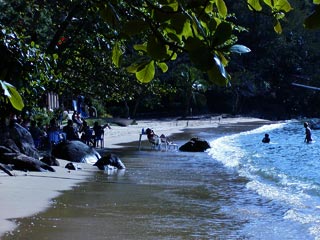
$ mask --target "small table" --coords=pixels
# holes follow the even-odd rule
[[[168,146],[166,147],[168,151],[170,149],[177,150],[178,150],[178,145],[173,143],[169,143],[165,146]]]

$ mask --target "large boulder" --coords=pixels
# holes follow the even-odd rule
[[[98,160],[94,165],[95,166],[96,166],[101,170],[105,170],[105,168],[109,165],[117,168],[118,169],[125,169],[125,166],[122,162],[119,157],[114,154],[110,153],[108,153]]]
[[[49,171],[54,172],[55,170],[51,167],[45,163],[41,162],[40,160],[26,155],[19,152],[16,152],[4,146],[0,146],[0,161],[2,168],[3,171],[6,165],[7,167],[11,166],[13,170],[30,171]]]
[[[13,124],[13,125],[9,127],[9,134],[1,143],[1,145],[5,146],[11,149],[19,149],[19,152],[28,156],[38,159],[40,158],[38,151],[35,147],[34,142],[32,136],[29,131],[20,125],[16,123]]]
[[[210,145],[206,140],[202,139],[195,137],[197,138],[192,138],[186,143],[179,148],[180,151],[191,152],[203,152],[210,148]]]
[[[52,155],[57,158],[59,158],[73,162],[84,163],[94,164],[95,163],[101,158],[100,154],[92,147],[91,147],[80,141],[76,140],[71,140],[73,141],[68,141],[62,142],[54,146],[52,150]]]
[[[59,162],[54,156],[50,155],[46,155],[44,156],[39,160],[42,162],[50,166],[60,166],[60,163]]]

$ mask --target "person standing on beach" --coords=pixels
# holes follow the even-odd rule
[[[73,125],[73,121],[70,119],[69,119],[66,126],[63,127],[63,131],[66,135],[66,140],[70,140],[68,141],[75,140],[79,140],[79,136],[77,130]]]
[[[97,145],[97,140],[99,140],[103,139],[104,133],[104,129],[107,128],[111,129],[111,126],[107,123],[104,125],[103,126],[98,123],[98,121],[97,121],[95,122],[94,123],[93,129],[94,133],[94,137],[93,135],[94,143],[94,147],[98,146]]]
[[[305,131],[305,142],[308,143],[312,142],[311,131],[310,127],[309,126],[308,122],[306,122],[304,123]]]

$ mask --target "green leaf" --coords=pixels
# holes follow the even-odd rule
[[[16,109],[20,111],[23,109],[24,105],[23,101],[20,95],[14,86],[4,81],[0,81],[1,83],[2,88],[4,91],[4,95],[7,96],[12,106]]]
[[[215,65],[211,66],[213,67],[207,71],[209,81],[217,85],[222,86],[224,87],[228,85],[229,81],[229,77],[223,65],[220,60],[217,56],[214,56],[214,59]]]
[[[216,4],[218,9],[219,14],[224,18],[226,18],[227,14],[227,8],[225,3],[224,0],[216,0]]]
[[[141,64],[137,63],[134,63],[132,64],[126,68],[126,71],[130,73],[136,73],[138,70]]]
[[[188,23],[188,18],[184,15],[181,13],[177,14],[174,14],[170,21],[170,27],[171,27],[175,30],[177,34],[181,34],[183,31],[186,23]]]
[[[168,32],[167,33],[167,37],[176,42],[180,42],[182,39],[182,35],[179,35],[173,32],[170,32],[170,29],[165,29],[164,31]]]
[[[195,37],[189,37],[185,42],[185,47],[187,51],[194,51],[198,48],[200,47],[204,47],[205,46],[203,42],[199,39]]]
[[[141,82],[142,83],[148,83],[154,78],[155,74],[155,70],[154,61],[151,61],[143,67],[140,71],[136,72],[136,76],[137,80]]]
[[[189,19],[185,22],[181,35],[181,39],[182,37],[183,36],[186,40],[189,37],[193,36],[193,30],[192,30],[190,21]]]
[[[10,84],[4,81],[1,81],[0,79],[1,86],[3,90],[5,96],[10,97],[11,96],[9,91],[8,90],[7,85]]]
[[[157,22],[162,23],[167,21],[171,19],[172,15],[172,14],[165,12],[160,9],[153,9],[152,12],[152,18],[156,20]]]
[[[234,45],[230,48],[230,52],[233,52],[241,54],[244,53],[248,53],[252,51],[247,47],[243,45],[240,45],[236,44]]]
[[[147,47],[147,51],[150,56],[154,59],[157,60],[162,60],[168,57],[167,50],[167,49],[166,45],[159,41],[159,39],[153,36],[150,36],[148,40]]]
[[[189,54],[190,60],[194,63],[197,68],[206,71],[212,67],[212,63],[213,55],[210,50],[208,46],[204,45],[204,44],[200,39],[196,38],[188,38],[186,42],[186,43],[185,47]]]
[[[288,12],[292,10],[292,8],[290,4],[287,0],[277,0],[275,5],[274,7],[279,11],[281,11]]]
[[[142,33],[144,31],[147,29],[148,29],[148,25],[145,21],[141,20],[132,20],[125,23],[122,29],[123,33],[128,35],[131,36]]]
[[[145,44],[137,44],[132,47],[137,51],[140,51],[147,52],[147,43],[143,43]]]
[[[174,0],[168,2],[171,2],[166,6],[169,7],[170,7],[172,11],[177,11],[179,7],[179,5],[178,1]]]
[[[158,1],[160,7],[158,8],[153,8],[152,11],[152,18],[156,20],[158,22],[163,23],[170,20],[171,19],[173,19],[175,14],[178,10],[179,6],[179,4],[177,0],[173,0],[169,1],[166,1],[162,2]]]
[[[248,0],[248,6],[250,10],[261,11],[262,9],[262,7],[260,3],[260,0]]]
[[[208,3],[205,8],[205,12],[208,14],[212,13],[214,11],[214,7],[212,3]]]
[[[279,12],[280,11],[288,12],[292,10],[292,8],[290,4],[287,0],[264,0],[265,3],[275,11]]]
[[[118,14],[112,4],[110,2],[106,4],[108,5],[101,6],[100,9],[100,14],[102,17],[110,26],[114,27],[118,25],[119,25],[120,20],[120,16],[119,18]]]
[[[212,45],[213,47],[218,46],[225,43],[225,42],[231,38],[232,31],[232,27],[230,23],[225,22],[221,22],[218,26],[214,34],[212,41]]]
[[[313,3],[316,4],[320,4],[320,0],[313,0]]]
[[[172,61],[177,59],[177,53],[172,51],[173,50],[168,49],[168,55],[170,56],[170,60],[172,60]]]
[[[179,6],[179,4],[177,0],[158,0],[158,2],[162,7],[163,5],[162,9],[170,9],[166,11],[177,11]]]
[[[158,62],[156,63],[158,67],[162,70],[163,73],[167,72],[168,68],[167,64],[163,62]]]
[[[282,32],[282,28],[280,22],[281,21],[276,20],[276,25],[275,23],[274,29],[276,33],[281,34]]]
[[[226,78],[222,77],[217,67],[213,67],[207,71],[208,77],[210,82],[219,86],[223,86],[223,87],[227,86],[229,81]]]
[[[267,4],[269,7],[273,8],[274,6],[274,1],[277,1],[275,0],[264,0],[265,4]]]
[[[218,57],[216,56],[214,56],[214,59],[215,65],[219,71],[222,77],[227,79],[228,77],[224,67],[222,63]]]
[[[305,19],[304,24],[305,28],[310,29],[319,29],[320,27],[320,5],[317,5],[315,11],[309,16]]]
[[[112,60],[113,64],[117,67],[120,67],[121,58],[123,53],[121,49],[121,47],[118,41],[113,48],[112,51]]]
[[[200,47],[202,48],[198,48],[193,51],[189,52],[189,54],[190,58],[197,68],[201,70],[205,71],[211,68],[212,66],[212,59],[213,55],[207,47]]]

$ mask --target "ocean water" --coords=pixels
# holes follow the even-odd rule
[[[174,141],[180,145],[193,136],[199,136],[209,141],[212,148],[205,153],[167,152],[153,151],[145,144],[143,151],[137,151],[136,145],[129,144],[126,148],[115,152],[128,168],[124,171],[112,172],[98,172],[86,182],[63,194],[52,202],[52,207],[46,211],[26,219],[17,219],[18,228],[0,239],[6,240],[13,239],[70,239],[98,239],[271,239],[320,239],[320,170],[320,147],[317,139],[318,131],[313,131],[314,144],[305,144],[303,123],[295,121],[288,122],[264,125],[262,123],[222,124],[219,128],[191,131],[174,136]],[[265,133],[269,133],[272,141],[268,145],[261,142]]]
[[[305,131],[301,122],[297,121],[287,121],[289,122],[268,125],[249,131],[222,137],[211,141],[212,148],[209,152],[210,156],[249,181],[246,184],[246,189],[250,190],[258,195],[268,203],[264,205],[272,211],[266,214],[264,208],[250,207],[246,209],[249,221],[241,231],[245,235],[249,234],[258,239],[320,239],[320,146],[320,142],[317,142],[317,136],[320,132],[313,131],[313,137],[314,141],[310,144],[304,143]],[[268,144],[260,143],[265,133],[269,133],[272,142]]]

